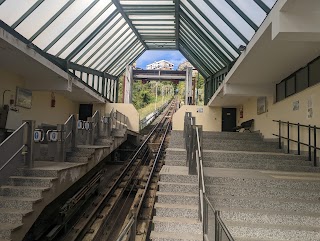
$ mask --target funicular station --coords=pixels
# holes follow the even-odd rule
[[[319,167],[320,91],[320,2],[316,0],[102,0],[0,0],[0,91],[2,99],[0,113],[0,241],[41,240],[101,240],[208,241],[313,241],[320,240],[320,171]],[[175,96],[141,125],[137,111],[132,104],[132,85],[135,80],[162,80],[185,81],[185,105],[179,106]],[[194,86],[191,67],[181,71],[135,70],[132,65],[146,50],[179,50],[205,79],[205,106],[193,106]],[[125,77],[122,85],[123,99],[119,98],[119,78],[123,73]]]

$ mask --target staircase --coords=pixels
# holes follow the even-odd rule
[[[205,145],[204,159],[206,182],[206,190],[210,200],[214,203],[216,208],[221,211],[221,217],[235,241],[311,241],[320,240],[320,169],[312,166],[310,162],[306,161],[306,157],[281,153],[282,151],[276,148],[275,143],[265,143],[257,133],[204,133],[203,141]],[[178,154],[173,158],[173,162],[177,162]]]
[[[6,241],[13,240],[15,241],[22,240],[25,235],[46,206],[78,180],[122,143],[126,138],[126,133],[120,133],[113,139],[103,137],[97,140],[96,144],[101,144],[90,146],[78,145],[74,152],[67,155],[67,162],[37,161],[34,168],[20,168],[14,175],[10,177],[7,185],[0,187],[0,241]],[[42,150],[44,156],[46,152]]]
[[[171,147],[171,143],[178,147],[180,147],[171,151],[171,149],[167,151],[165,163],[160,172],[160,182],[158,182],[157,201],[154,206],[155,214],[153,218],[153,229],[150,235],[150,240],[157,241],[179,241],[183,240],[194,241],[202,241],[202,224],[198,219],[198,192],[198,180],[197,176],[188,175],[188,169],[185,165],[186,159],[186,152],[183,148],[183,138],[180,143],[180,136],[172,134],[169,146]],[[181,163],[174,163],[178,165],[168,165],[172,158],[173,157],[180,156]]]

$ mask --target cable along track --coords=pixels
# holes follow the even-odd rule
[[[55,226],[46,236],[46,240],[81,241],[112,241],[116,240],[120,232],[130,221],[134,216],[136,232],[136,240],[146,240],[148,234],[149,226],[152,216],[152,212],[155,199],[160,170],[163,164],[162,158],[166,143],[166,138],[171,128],[171,117],[175,110],[175,101],[173,100],[168,106],[165,112],[158,117],[158,122],[153,128],[140,146],[131,156],[116,175],[105,185],[105,182],[100,182],[103,171],[99,172],[64,205],[60,210],[60,214],[74,218],[73,225],[64,235],[59,234],[66,226],[60,225]],[[86,202],[80,201],[88,195],[92,195]],[[98,196],[92,194],[98,192]]]

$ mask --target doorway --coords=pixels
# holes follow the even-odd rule
[[[236,108],[222,108],[222,131],[225,132],[232,132],[234,127],[236,127]]]
[[[88,117],[92,117],[93,108],[93,104],[80,104],[79,109],[79,120],[86,121]]]

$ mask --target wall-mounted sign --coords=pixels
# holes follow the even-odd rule
[[[295,101],[293,103],[293,111],[298,111],[299,109],[299,100]]]
[[[258,115],[266,112],[267,110],[267,97],[263,96],[265,97],[258,97],[257,100],[257,113]]]
[[[313,100],[311,95],[308,99],[307,104],[307,119],[311,119],[313,116]]]
[[[197,108],[197,113],[203,113],[203,108]]]
[[[32,91],[30,90],[25,89],[18,87],[17,86],[16,93],[16,106],[20,106],[21,107],[31,109],[32,105]]]

